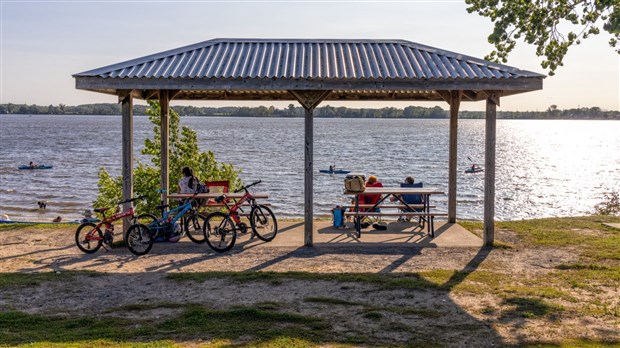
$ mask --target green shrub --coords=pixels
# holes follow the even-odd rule
[[[620,215],[620,192],[616,191],[611,191],[604,193],[604,197],[602,202],[596,204],[594,208],[597,215]]]
[[[185,166],[190,166],[200,181],[211,181],[228,180],[231,190],[243,186],[239,176],[240,171],[233,168],[232,164],[218,163],[212,151],[201,152],[198,146],[197,132],[186,126],[180,127],[180,116],[171,107],[169,119],[169,190],[174,193],[177,189],[177,183],[182,177],[181,169]],[[150,165],[137,160],[137,165],[134,169],[134,177],[133,184],[134,196],[144,195],[148,198],[144,201],[135,202],[139,212],[155,212],[154,207],[160,203],[160,194],[156,192],[160,188],[161,138],[160,115],[159,101],[148,100],[149,107],[146,112],[153,125],[153,137],[145,139],[141,153],[150,157]],[[101,168],[99,174],[99,195],[93,203],[95,207],[109,207],[114,205],[122,199],[122,177],[112,177],[105,168]]]

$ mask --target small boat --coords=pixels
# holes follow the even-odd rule
[[[483,172],[484,170],[484,169],[480,167],[476,167],[474,168],[469,168],[465,170],[465,173],[474,173]]]
[[[318,171],[322,172],[320,173],[337,174],[347,174],[351,172],[352,171],[347,170],[337,169],[322,169]]]
[[[52,165],[40,164],[38,165],[31,166],[29,165],[22,165],[18,166],[18,169],[22,170],[29,169],[52,169],[53,167]]]

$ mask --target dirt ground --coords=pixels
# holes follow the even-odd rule
[[[550,250],[500,249],[410,247],[360,247],[356,245],[322,245],[318,247],[270,247],[268,243],[251,244],[243,236],[231,252],[221,254],[212,252],[206,244],[195,244],[185,238],[178,243],[156,243],[148,255],[136,258],[124,247],[100,251],[91,255],[83,254],[74,244],[75,225],[60,229],[6,230],[1,232],[0,251],[0,272],[63,272],[71,270],[102,272],[103,276],[78,276],[71,284],[47,282],[24,291],[10,287],[0,287],[0,310],[13,310],[36,314],[73,315],[121,315],[125,317],[151,315],[158,318],[173,315],[179,310],[168,306],[147,313],[119,312],[107,313],[108,308],[140,303],[195,303],[222,309],[235,305],[251,305],[267,301],[283,303],[287,311],[329,319],[334,332],[345,337],[358,334],[371,335],[375,342],[402,345],[426,341],[429,332],[441,333],[440,346],[463,346],[492,347],[558,340],[562,338],[564,330],[581,330],[587,338],[606,337],[620,341],[620,327],[598,318],[578,318],[548,326],[545,322],[503,315],[494,295],[456,295],[449,291],[407,290],[389,290],[365,283],[344,284],[336,281],[312,281],[295,279],[285,282],[260,282],[240,283],[222,279],[179,282],[166,278],[167,274],[175,272],[250,271],[337,273],[403,273],[433,270],[501,270],[519,277],[528,277],[548,271],[558,264],[576,262],[577,253],[567,249]],[[413,308],[441,313],[430,318],[423,315],[386,313],[379,322],[351,312],[351,306],[328,305],[306,300],[310,298],[331,298],[375,308]],[[498,231],[500,241],[517,242],[509,231]],[[387,331],[383,329],[385,322],[408,329]],[[145,297],[145,293],[157,295]]]

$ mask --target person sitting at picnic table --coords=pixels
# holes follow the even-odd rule
[[[415,204],[417,205],[424,204],[423,196],[419,194],[404,194],[399,196],[399,198],[408,204]],[[416,184],[414,176],[409,176],[405,178],[404,182],[399,185],[402,187],[423,187],[423,184],[420,182]],[[400,210],[403,212],[418,212],[423,211],[423,208],[404,208]],[[410,221],[411,217],[400,216],[397,221]],[[396,202],[397,198],[393,197],[392,196],[391,200]]]
[[[376,204],[381,198],[381,194],[359,194],[359,204]],[[365,184],[366,188],[377,187],[383,187],[383,184],[378,180],[377,176],[371,175]],[[376,208],[375,211],[379,211],[379,208]]]
[[[412,176],[408,176],[404,179],[403,183],[400,184],[402,188],[403,186],[404,188],[403,184],[406,185],[410,185],[415,183],[415,178]],[[394,196],[393,195],[390,199],[391,203],[392,202],[399,200]],[[398,195],[398,198],[399,196],[402,200],[402,195]]]
[[[195,177],[191,168],[186,166],[182,168],[183,178],[179,180],[178,184],[179,188],[179,193],[196,193],[199,181],[196,176]]]
[[[362,204],[373,205],[378,203],[381,199],[382,195],[380,194],[364,194],[359,195],[359,203]],[[371,175],[368,179],[365,184],[366,188],[379,187],[383,187],[383,184],[378,180],[377,176]],[[379,224],[380,218],[371,225],[376,229],[385,230],[388,226]],[[364,228],[368,227],[372,221],[369,217],[365,217],[361,223],[361,227]],[[370,207],[366,208],[361,208],[360,211],[371,211]],[[380,212],[380,208],[377,207],[372,210],[374,212]]]

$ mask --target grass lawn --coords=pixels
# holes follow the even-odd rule
[[[409,273],[336,273],[251,271],[241,272],[174,272],[166,274],[165,281],[182,286],[203,287],[218,281],[235,287],[268,288],[276,292],[289,292],[296,287],[331,287],[364,295],[347,297],[329,293],[318,296],[273,296],[257,292],[258,301],[222,304],[187,301],[181,303],[156,300],[95,310],[91,313],[57,314],[53,313],[35,314],[10,307],[10,293],[37,291],[42,287],[72,286],[84,278],[111,276],[93,271],[53,273],[0,273],[0,294],[9,298],[0,301],[0,346],[39,347],[319,347],[385,346],[406,347],[479,346],[584,347],[620,347],[620,230],[604,226],[602,222],[620,222],[620,217],[591,216],[541,219],[497,223],[498,241],[479,262],[472,262],[461,269],[435,269]],[[527,255],[537,256],[541,259],[563,257],[570,262],[547,262],[539,267]],[[461,222],[464,227],[475,233],[481,233],[482,224],[478,222]],[[10,229],[31,227],[0,226],[0,232]]]

